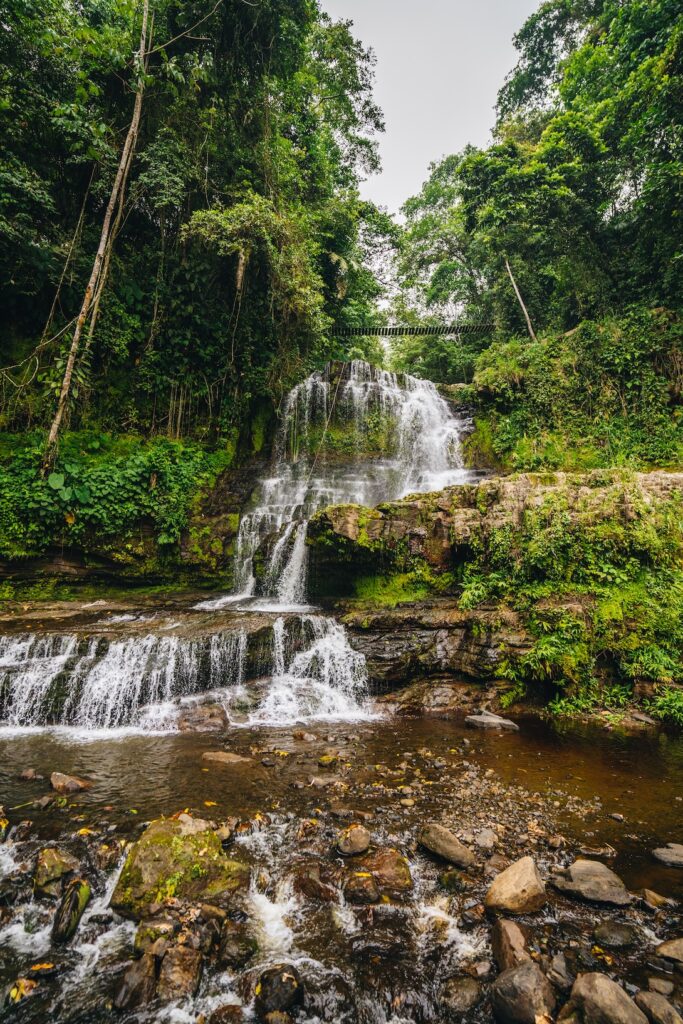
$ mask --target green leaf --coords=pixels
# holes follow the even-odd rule
[[[48,486],[55,490],[59,490],[64,487],[65,478],[63,474],[54,472],[48,477]]]

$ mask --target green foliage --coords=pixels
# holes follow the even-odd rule
[[[652,716],[683,728],[683,689],[665,688],[656,693],[653,699],[647,702],[646,706]]]
[[[114,437],[96,432],[66,434],[54,471],[45,480],[39,475],[44,438],[38,433],[21,438],[16,435],[0,435],[0,557],[14,559],[43,553],[55,543],[104,550],[113,539],[124,549],[126,537],[138,534],[145,523],[150,523],[156,543],[162,547],[176,545],[188,521],[194,499],[232,460],[229,452],[208,453],[197,445],[158,438],[145,443],[133,437]]]

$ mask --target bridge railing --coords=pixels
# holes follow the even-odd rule
[[[475,323],[453,322],[445,324],[416,326],[412,325],[379,325],[341,326],[333,328],[331,333],[338,337],[372,336],[377,337],[422,336],[443,336],[467,334],[483,332],[493,329],[494,323]]]

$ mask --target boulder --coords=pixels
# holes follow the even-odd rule
[[[653,852],[654,857],[668,866],[679,867],[683,867],[683,844],[673,843],[669,843],[664,847],[655,849]]]
[[[580,859],[576,861],[562,872],[553,877],[552,884],[562,893],[578,897],[591,902],[612,904],[618,906],[626,906],[631,902],[631,898],[622,881],[612,870],[600,862]]]
[[[670,960],[683,965],[683,938],[676,938],[659,945],[655,951],[657,956]]]
[[[36,894],[53,897],[58,897],[61,893],[64,878],[80,869],[80,864],[77,858],[68,853],[53,847],[45,847],[38,854],[34,876],[34,890]]]
[[[635,1003],[643,1012],[652,1024],[683,1024],[683,1018],[665,996],[656,992],[645,992],[641,991],[635,997]]]
[[[373,904],[379,901],[381,895],[380,890],[372,874],[368,871],[355,871],[346,880],[344,884],[344,896],[348,902],[356,904]]]
[[[481,711],[480,713],[466,716],[465,721],[469,726],[478,728],[489,729],[500,729],[510,731],[519,731],[519,727],[516,723],[488,711]]]
[[[262,972],[256,987],[255,1009],[257,1017],[263,1021],[268,1014],[276,1012],[287,1012],[301,1004],[303,997],[303,985],[297,969],[292,964],[280,963]]]
[[[450,977],[445,981],[439,993],[438,1002],[448,1018],[458,1019],[476,1007],[482,998],[481,985],[473,978],[464,976]]]
[[[522,930],[515,922],[499,918],[494,924],[491,937],[493,955],[499,970],[504,971],[516,966],[525,961],[531,959],[528,951],[526,938]]]
[[[242,1007],[236,1004],[229,1004],[216,1009],[210,1014],[207,1024],[241,1024],[244,1020],[244,1015]]]
[[[429,823],[422,831],[418,838],[419,844],[432,853],[461,868],[468,868],[473,866],[476,860],[475,855],[466,847],[460,841],[452,832],[439,823]]]
[[[340,833],[337,842],[337,848],[341,854],[345,856],[358,855],[365,853],[369,848],[371,840],[370,834],[364,826],[354,823]]]
[[[218,955],[218,963],[220,967],[235,970],[242,970],[257,951],[258,945],[255,939],[251,934],[247,922],[228,919],[222,925]]]
[[[67,943],[75,933],[81,918],[91,896],[91,889],[89,883],[84,879],[78,878],[71,881],[66,888],[52,925],[52,941],[57,944]]]
[[[251,758],[240,755],[227,751],[207,751],[202,754],[202,760],[211,763],[216,763],[224,765],[244,765],[253,763]]]
[[[502,972],[492,985],[490,995],[494,1015],[499,1024],[536,1024],[538,1018],[550,1017],[555,1007],[556,1001],[552,987],[538,965],[530,960]]]
[[[505,913],[522,914],[539,910],[545,905],[546,899],[545,886],[532,857],[527,856],[510,865],[495,878],[486,895],[484,902],[486,909]]]
[[[157,994],[160,999],[165,1002],[194,997],[198,991],[202,970],[202,952],[185,945],[177,945],[169,948],[166,952],[161,963],[157,989]]]
[[[147,953],[139,959],[132,962],[127,968],[118,982],[114,996],[113,1004],[116,1009],[126,1011],[145,1005],[154,999],[156,988],[156,963],[153,955]]]
[[[321,874],[321,866],[318,861],[299,865],[294,876],[294,885],[297,891],[310,899],[326,902],[336,901],[337,893],[335,887],[324,879]]]
[[[407,859],[396,850],[392,848],[381,848],[364,857],[360,864],[362,870],[371,873],[382,895],[401,895],[413,889],[413,881]]]
[[[123,916],[137,921],[149,916],[150,907],[172,898],[196,902],[225,897],[248,884],[250,873],[246,865],[228,858],[222,848],[220,840],[208,822],[182,814],[177,817],[153,821],[129,852],[111,898],[110,907]]]
[[[57,792],[63,795],[67,795],[86,790],[92,787],[92,783],[75,776],[72,776],[58,772],[53,772],[50,777],[50,782],[53,789]]]
[[[633,926],[617,922],[607,919],[599,924],[594,931],[594,937],[597,944],[609,948],[626,948],[635,944],[638,939],[638,934],[636,930]]]
[[[647,1019],[621,987],[601,973],[588,973],[579,976],[572,987],[570,999],[559,1015],[558,1021],[576,1022],[576,1024],[647,1024]]]

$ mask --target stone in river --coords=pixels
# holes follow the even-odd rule
[[[657,893],[652,890],[645,888],[642,892],[643,899],[647,906],[656,910],[672,905],[673,901],[672,900]]]
[[[125,917],[138,920],[149,916],[150,907],[170,898],[200,902],[224,896],[248,885],[250,874],[248,866],[227,857],[222,848],[220,840],[207,821],[182,814],[173,818],[156,820],[151,823],[128,854],[111,899],[110,907]]]
[[[503,971],[515,966],[531,958],[528,951],[526,937],[520,927],[513,921],[499,919],[494,924],[491,937],[493,955],[499,970]]]
[[[381,848],[364,857],[361,863],[363,870],[371,873],[383,895],[397,895],[413,890],[413,881],[407,859],[396,850],[392,848]]]
[[[594,931],[594,937],[598,945],[610,948],[625,948],[634,945],[638,938],[638,934],[636,930],[633,926],[617,922],[607,919],[599,924]]]
[[[667,979],[664,979],[656,977],[648,977],[648,986],[649,990],[666,996],[673,994],[675,987],[673,983]]]
[[[269,968],[262,972],[256,987],[255,1011],[258,1018],[263,1021],[268,1014],[275,1012],[286,1012],[300,1005],[303,999],[303,983],[297,970],[292,964],[282,963]]]
[[[481,1001],[482,995],[481,985],[474,978],[463,976],[449,978],[444,982],[438,997],[438,1002],[449,1018],[458,1019],[476,1006]]]
[[[113,1001],[114,1007],[119,1010],[131,1010],[151,1002],[155,995],[156,987],[156,972],[155,957],[149,953],[147,953],[139,959],[132,962],[124,972],[117,985]]]
[[[664,995],[654,992],[639,992],[635,997],[635,1003],[645,1014],[651,1024],[683,1024],[683,1018]]]
[[[591,902],[606,903],[621,906],[629,905],[631,898],[622,881],[614,872],[601,862],[588,860],[577,860],[560,874],[553,877],[553,885],[564,894],[576,896]]]
[[[499,729],[511,731],[519,731],[519,727],[516,723],[488,711],[481,711],[479,714],[466,716],[465,721],[468,725],[479,728],[490,729]]]
[[[532,857],[528,856],[513,863],[495,878],[485,897],[485,906],[489,910],[519,914],[529,913],[539,910],[545,905],[546,899],[545,886]]]
[[[229,1004],[222,1007],[217,1008],[210,1014],[207,1024],[240,1024],[244,1020],[244,1016],[242,1007],[236,1004]]]
[[[163,1001],[172,1001],[192,997],[197,994],[202,972],[202,956],[201,952],[186,945],[177,945],[168,949],[163,958],[159,974],[157,993],[159,998]]]
[[[538,1017],[542,1019],[550,1016],[555,1008],[556,1000],[552,987],[538,965],[530,960],[524,962],[501,973],[492,985],[490,996],[495,1018],[501,1024],[536,1024]]]
[[[378,885],[371,873],[367,871],[355,871],[347,879],[344,885],[344,896],[348,902],[356,904],[373,904],[379,901],[381,895]]]
[[[663,943],[658,946],[655,951],[657,956],[670,960],[683,965],[683,938],[678,938]]]
[[[558,1021],[566,1021],[572,1024],[648,1024],[646,1017],[619,985],[601,973],[587,973],[579,975],[572,988],[570,999],[559,1015]]]
[[[341,854],[346,856],[363,854],[367,851],[370,845],[371,839],[370,833],[361,824],[352,824],[340,833],[337,842],[337,848]]]
[[[242,969],[255,954],[258,947],[257,943],[251,934],[247,922],[228,919],[223,924],[221,933],[218,957],[219,966],[236,970]]]
[[[679,867],[683,867],[683,844],[673,843],[669,843],[664,847],[655,849],[653,852],[654,857],[668,866]]]
[[[251,764],[253,759],[227,751],[207,751],[202,754],[202,760],[209,762],[230,765]]]
[[[298,866],[294,876],[294,885],[296,890],[308,898],[325,902],[334,902],[337,898],[337,892],[333,885],[329,884],[321,875],[321,865],[316,861]]]
[[[50,782],[53,789],[63,795],[71,794],[89,789],[93,784],[78,777],[68,775],[58,772],[53,772],[50,777]]]
[[[418,838],[419,844],[432,853],[461,868],[468,868],[474,865],[476,859],[474,854],[465,846],[460,841],[452,832],[439,823],[429,823],[422,831]]]
[[[81,918],[91,896],[91,889],[89,883],[84,879],[78,878],[71,881],[65,891],[53,922],[52,931],[52,941],[57,944],[67,943],[75,933]]]
[[[34,877],[34,891],[39,895],[45,895],[53,897],[58,897],[62,889],[62,881],[65,876],[78,871],[80,867],[79,861],[73,856],[54,847],[46,847],[41,850],[38,855]]]

